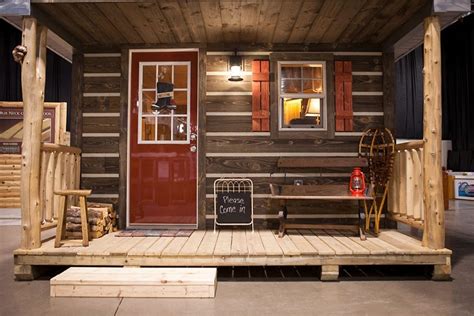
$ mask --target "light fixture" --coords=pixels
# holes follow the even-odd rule
[[[320,99],[316,98],[313,98],[309,100],[309,102],[308,109],[305,115],[306,116],[315,117],[319,117],[321,113],[320,108]]]
[[[314,117],[316,124],[320,124],[321,120],[321,106],[320,108],[321,103],[319,98],[312,98],[308,100],[310,101],[309,102],[305,116],[306,117]]]
[[[241,81],[243,80],[242,75],[242,57],[237,55],[237,50],[235,50],[234,56],[230,56],[229,61],[229,76],[228,80],[231,81]]]

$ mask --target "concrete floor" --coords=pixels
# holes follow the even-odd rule
[[[421,279],[393,279],[366,280],[362,278],[348,279],[335,283],[324,283],[310,279],[287,281],[219,281],[216,299],[133,299],[49,298],[49,279],[27,282],[14,282],[13,277],[13,262],[11,252],[18,247],[20,227],[16,226],[0,226],[0,315],[134,315],[275,315],[381,315],[474,315],[474,202],[464,202],[456,201],[451,204],[453,211],[446,212],[447,234],[447,247],[453,250],[453,282],[437,282]]]

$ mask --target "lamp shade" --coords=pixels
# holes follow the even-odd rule
[[[320,104],[321,104],[320,99],[316,98],[313,98],[309,100],[308,110],[307,108],[306,116],[311,116],[309,117],[316,116],[320,116],[321,112]]]

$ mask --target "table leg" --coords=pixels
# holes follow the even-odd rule
[[[366,240],[365,232],[364,227],[365,229],[365,208],[361,206],[361,201],[358,201],[359,209],[358,208],[359,226],[359,231],[360,239],[362,240]],[[366,202],[364,199],[363,203],[365,204]]]

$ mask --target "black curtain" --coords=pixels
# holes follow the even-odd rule
[[[423,77],[422,73],[423,67],[423,48],[419,47],[396,62],[396,106],[395,110],[396,114],[396,137],[408,139],[421,139],[423,135]]]
[[[448,168],[457,171],[474,171],[474,14],[471,14],[443,31],[442,34],[442,52],[443,88],[442,92],[443,104],[443,136],[451,140],[453,149],[448,155]]]
[[[0,101],[21,101],[21,70],[19,64],[14,61],[11,54],[12,51],[15,46],[21,43],[21,32],[3,20],[0,19]]]
[[[14,61],[11,53],[15,46],[21,44],[21,31],[12,26],[8,23],[0,19],[0,101],[22,101],[21,82],[21,68],[19,64]],[[70,62],[48,49],[47,54],[46,76],[45,97],[45,101],[50,102],[64,102],[71,103],[72,66]],[[68,116],[68,126],[69,124],[69,114]]]

